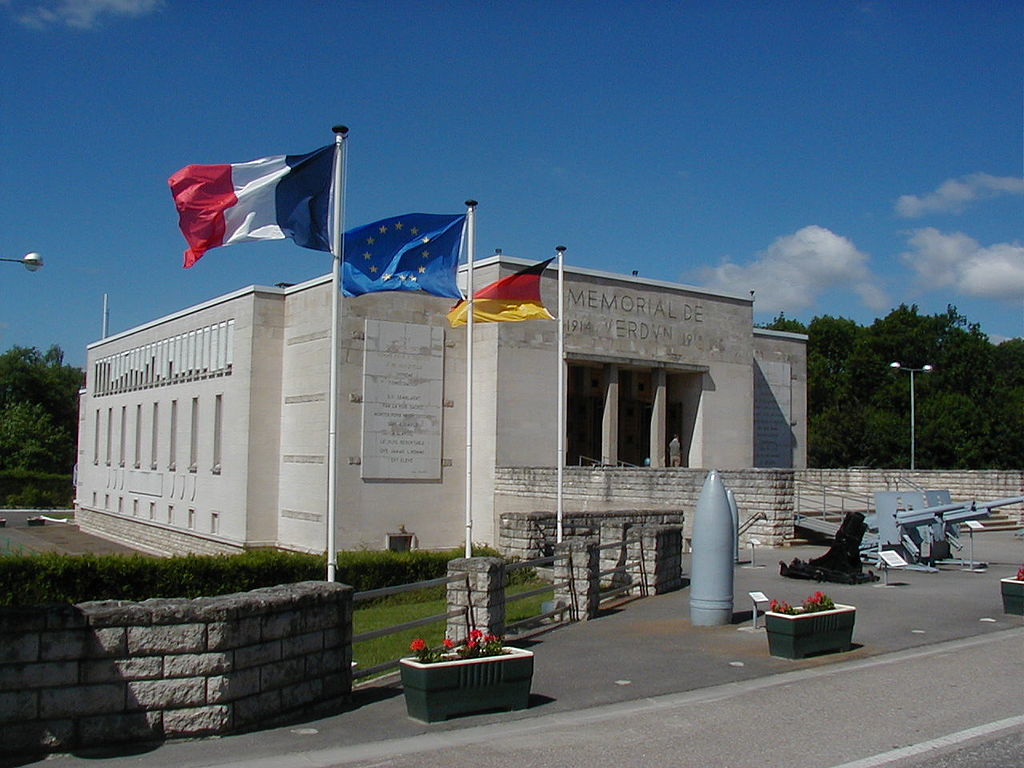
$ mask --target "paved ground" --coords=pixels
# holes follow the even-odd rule
[[[109,759],[111,765],[198,766],[263,762],[274,765],[274,755],[372,753],[382,742],[405,743],[412,739],[456,740],[461,732],[488,726],[524,727],[530,719],[549,724],[607,707],[632,705],[703,690],[726,691],[782,675],[821,671],[866,663],[885,654],[914,653],[916,649],[992,634],[995,643],[1008,631],[1016,637],[1024,621],[1002,613],[998,579],[1013,574],[1024,560],[1024,540],[1010,532],[988,532],[975,536],[975,558],[988,561],[988,569],[974,571],[958,565],[944,565],[937,574],[917,571],[891,572],[885,584],[823,585],[780,577],[777,561],[822,555],[824,547],[756,550],[755,564],[742,563],[735,570],[735,615],[731,626],[693,628],[689,621],[688,590],[626,602],[589,622],[557,627],[518,644],[536,651],[536,667],[530,708],[520,712],[461,717],[444,723],[424,724],[407,718],[401,691],[393,679],[374,682],[357,690],[350,710],[333,716],[255,733],[201,741],[168,743],[154,750],[119,756],[63,756],[49,759],[48,768]],[[795,661],[769,657],[763,630],[751,628],[750,590],[796,603],[820,587],[836,600],[858,606],[854,651]],[[815,703],[806,703],[807,716],[813,718]]]
[[[74,512],[67,510],[0,510],[0,518],[5,520],[4,527],[0,528],[0,554],[28,554],[40,552],[55,552],[67,554],[126,554],[136,552],[128,547],[80,532],[74,523],[53,522],[71,517]],[[28,519],[41,517],[50,518],[38,526],[29,526]]]

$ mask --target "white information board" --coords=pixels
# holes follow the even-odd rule
[[[749,592],[750,599],[756,603],[770,602],[768,597],[762,592]]]
[[[982,530],[984,527],[979,521],[975,520],[969,520],[964,522],[967,527],[972,530]]]
[[[884,562],[887,567],[894,568],[904,567],[907,565],[907,561],[898,553],[892,550],[883,550],[878,553],[880,559]]]

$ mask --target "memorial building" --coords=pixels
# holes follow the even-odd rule
[[[331,292],[330,275],[289,287],[250,286],[96,342],[88,346],[87,382],[80,401],[77,512],[82,529],[155,553],[234,552],[262,545],[322,553],[326,542]],[[635,466],[637,472],[669,466],[669,442],[678,437],[680,466],[727,469],[806,466],[806,336],[753,328],[753,298],[568,266],[564,270],[564,432],[566,465]],[[338,549],[460,546],[465,535],[467,431],[467,327],[450,328],[445,317],[454,301],[421,294],[384,292],[344,299],[339,327],[336,538]],[[501,511],[493,486],[496,467],[554,467],[558,452],[558,320],[474,324],[473,356],[472,508],[473,542],[497,543],[497,519]],[[477,262],[473,283],[477,289],[532,263],[500,254]],[[557,271],[550,267],[541,278],[541,298],[552,314],[558,315]]]

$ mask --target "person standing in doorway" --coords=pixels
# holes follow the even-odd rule
[[[669,444],[669,454],[670,466],[675,467],[679,467],[681,463],[681,448],[678,436],[674,434]]]

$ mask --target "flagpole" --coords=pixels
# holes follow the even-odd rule
[[[477,204],[476,200],[467,200],[466,236],[467,240],[467,286],[466,299],[468,308],[467,327],[467,344],[466,447],[465,535],[465,557],[472,558],[472,530],[473,526],[472,503],[473,427],[473,346],[474,312],[473,297],[474,287],[473,276],[475,252],[475,209]]]
[[[331,128],[335,134],[336,149],[334,160],[333,195],[333,215],[331,245],[333,257],[330,347],[328,460],[326,539],[326,582],[336,581],[336,519],[337,485],[338,364],[338,327],[342,306],[340,277],[344,254],[343,238],[345,147],[348,130],[346,126],[338,125]]]
[[[565,461],[565,373],[564,350],[564,258],[565,246],[556,246],[558,262],[558,323],[557,346],[557,432],[558,436],[556,453],[557,469],[556,518],[557,522],[556,543],[563,542],[563,473]]]

